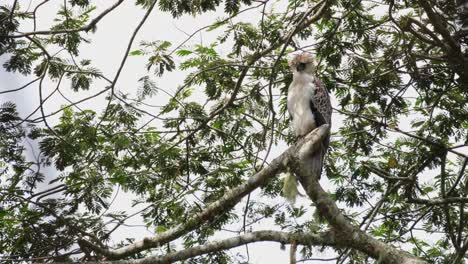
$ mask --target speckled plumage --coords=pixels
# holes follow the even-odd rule
[[[331,125],[331,119],[332,109],[329,96],[327,91],[320,79],[315,76],[315,69],[313,57],[309,52],[303,52],[293,56],[288,62],[293,72],[293,80],[289,88],[287,104],[289,113],[291,118],[292,127],[297,137],[304,136],[320,125],[326,123]],[[321,170],[324,156],[328,147],[330,138],[328,136],[324,141],[320,150],[312,156],[310,162],[317,174],[317,178],[320,178]]]

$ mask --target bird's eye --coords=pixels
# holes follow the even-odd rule
[[[296,68],[297,68],[297,71],[301,71],[305,69],[306,68],[306,64],[304,63],[299,63]]]

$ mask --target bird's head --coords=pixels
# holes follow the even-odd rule
[[[310,74],[314,73],[315,69],[314,59],[312,54],[308,52],[299,52],[301,53],[296,53],[291,55],[288,60],[288,63],[294,73],[306,73]]]

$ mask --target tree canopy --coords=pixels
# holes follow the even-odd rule
[[[22,101],[0,100],[0,258],[2,262],[35,261],[53,262],[119,260],[150,263],[249,263],[248,254],[234,255],[228,249],[263,241],[272,241],[291,246],[291,256],[314,264],[324,250],[335,263],[465,263],[468,249],[468,172],[468,100],[467,5],[464,1],[406,0],[235,1],[229,0],[172,1],[168,0],[105,1],[108,6],[87,0],[62,0],[49,29],[37,28],[36,21],[53,1],[32,1],[29,6],[22,1],[12,0],[0,3],[0,53],[4,71],[23,76],[28,83],[17,87],[1,87],[0,94],[9,95],[28,89],[40,100],[33,113],[26,115],[17,113]],[[312,152],[331,129],[326,125],[315,130],[305,138],[297,140],[289,128],[289,118],[286,113],[286,95],[292,76],[286,61],[287,55],[296,50],[312,51],[317,59],[317,73],[334,99],[330,146],[320,182],[310,181],[297,153],[306,148]],[[93,45],[92,36],[102,34],[99,25],[129,2],[145,11],[128,39],[128,45],[114,74],[107,76],[92,63],[95,58],[81,56],[82,45]],[[222,16],[188,36],[183,43],[173,43],[163,37],[136,42],[138,34],[156,10],[169,13],[175,21],[185,16],[202,17],[215,11]],[[145,239],[116,241],[110,238],[136,214],[141,215],[147,228],[156,234]],[[289,204],[282,196],[282,172],[295,171],[305,193],[296,204]],[[138,69],[134,87],[120,87],[119,78],[132,58],[146,59],[146,68]],[[128,208],[109,210],[117,189],[135,195],[134,205],[144,205],[143,209],[135,213]],[[217,33],[216,41],[200,43],[189,42],[199,32]],[[173,72],[183,73],[185,77],[166,88],[159,83]],[[67,103],[49,112],[43,105],[57,98]],[[26,154],[32,149],[31,142],[39,144],[34,157]],[[79,97],[69,99],[70,92]],[[245,20],[245,13],[254,18]]]

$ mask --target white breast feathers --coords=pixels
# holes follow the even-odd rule
[[[292,127],[297,137],[298,136],[303,136],[307,134],[311,131],[316,128],[315,119],[311,109],[311,102],[314,88],[313,81],[309,75],[303,74],[295,74],[293,81],[289,87],[288,96],[288,110],[292,118]]]

